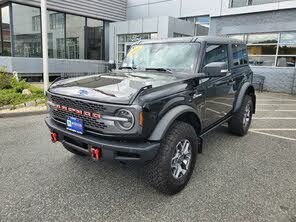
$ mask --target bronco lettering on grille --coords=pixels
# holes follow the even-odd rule
[[[64,106],[63,106],[56,104],[53,106],[57,109],[69,112],[70,113],[74,113],[78,115],[82,115],[86,117],[91,117],[95,119],[100,119],[101,117],[101,115],[97,113],[93,113],[80,110]]]

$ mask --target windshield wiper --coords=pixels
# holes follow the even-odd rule
[[[165,68],[160,68],[162,67],[158,68],[145,68],[146,71],[154,70],[157,71],[166,72],[172,74],[173,73],[171,69]]]

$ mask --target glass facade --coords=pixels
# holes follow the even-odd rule
[[[158,37],[157,33],[143,33],[141,34],[133,34],[121,35],[117,35],[118,40],[117,51],[117,62],[120,63],[122,62],[125,56],[133,43],[134,42],[141,40],[150,39],[157,39]]]
[[[210,16],[197,16],[193,17],[189,17],[181,18],[182,19],[196,24],[195,33],[194,35],[198,35],[196,36],[203,35],[208,35],[209,31],[210,23]]]
[[[82,59],[103,60],[105,59],[104,46],[104,21],[55,11],[48,10],[47,14],[48,18],[48,40],[49,58],[64,59]],[[4,56],[25,57],[42,57],[41,14],[40,8],[28,6],[16,3],[11,3],[1,7],[0,25],[0,55]]]
[[[274,3],[286,1],[291,1],[289,0],[231,0],[230,3],[230,7],[241,7],[253,5],[258,5],[263,4]]]
[[[9,6],[5,6],[1,8],[1,31],[0,29],[1,37],[0,35],[1,44],[0,55],[5,56],[11,56],[11,32],[10,17],[10,13]]]
[[[194,17],[191,17],[181,18],[187,21],[192,22],[196,24],[198,24],[206,27],[209,28],[210,24],[210,17],[208,16],[198,16]]]
[[[62,59],[66,58],[65,51],[65,43],[64,45],[65,39],[65,17],[64,13],[61,13],[53,11],[49,11],[47,12],[48,16],[48,50],[49,58],[55,58]]]
[[[41,57],[42,53],[42,48],[41,41],[42,43],[41,34],[40,11],[40,9],[32,7],[16,4],[12,4],[12,16],[13,20],[12,31],[13,29],[14,55],[17,57]]]
[[[266,66],[289,67],[295,67],[296,55],[296,32],[284,32],[280,33],[269,33],[253,34],[231,35],[228,37],[241,40],[246,42],[248,47],[249,59],[250,64],[256,66]]]
[[[73,15],[68,15],[67,13],[66,18],[66,54],[67,58],[72,59],[84,59],[85,36],[84,31],[86,21],[84,17]]]
[[[104,25],[102,21],[91,19],[87,19],[86,34],[86,59],[97,60],[103,57],[104,55]]]

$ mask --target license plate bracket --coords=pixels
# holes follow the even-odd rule
[[[66,126],[67,130],[80,134],[83,134],[84,133],[83,120],[75,118],[76,117],[67,117]]]

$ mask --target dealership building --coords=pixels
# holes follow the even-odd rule
[[[296,23],[295,19],[296,11],[296,0],[154,0],[48,0],[48,27],[49,63],[50,73],[52,77],[65,73],[92,73],[103,72],[106,68],[107,61],[112,60],[119,64],[123,59],[132,44],[141,39],[153,39],[200,35],[220,35],[242,40],[246,42],[248,46],[250,64],[255,74],[266,77],[264,86],[267,90],[279,92],[296,93]],[[42,72],[42,50],[41,31],[40,0],[0,0],[1,7],[0,66],[6,66],[9,72],[15,71],[27,77],[40,76]]]
[[[49,70],[51,79],[64,73],[96,73],[106,71],[106,60],[108,60],[109,46],[109,24],[112,22],[126,20],[126,8],[127,4],[126,0],[115,0],[111,1],[107,0],[48,0],[48,24]],[[24,77],[34,80],[40,80],[42,75],[42,36],[40,0],[0,0],[1,8],[0,22],[1,26],[0,41],[0,66],[5,66],[9,72],[17,72]]]

